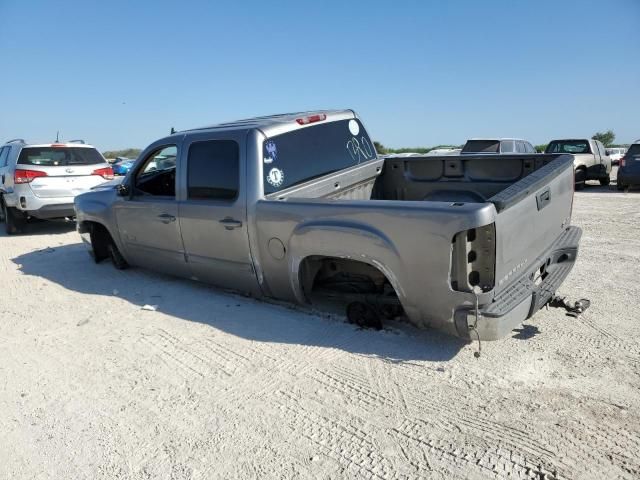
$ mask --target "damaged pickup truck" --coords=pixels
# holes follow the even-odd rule
[[[117,268],[135,265],[202,281],[255,296],[319,305],[326,301],[342,301],[351,322],[379,326],[384,318],[401,316],[418,327],[432,327],[463,338],[497,339],[504,336],[548,302],[573,267],[582,230],[570,225],[574,187],[573,156],[529,154],[390,158],[379,157],[361,121],[352,110],[275,115],[178,132],[152,143],[141,155],[121,184],[105,184],[75,198],[77,228],[97,262],[110,257]]]

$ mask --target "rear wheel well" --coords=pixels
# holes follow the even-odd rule
[[[335,306],[345,307],[355,302],[365,303],[374,309],[382,316],[388,318],[393,318],[402,314],[402,308],[395,289],[385,274],[377,267],[362,261],[336,257],[316,256],[311,256],[304,259],[301,263],[299,273],[300,285],[307,301],[312,304],[321,303],[328,300]]]

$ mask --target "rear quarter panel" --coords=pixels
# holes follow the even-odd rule
[[[450,287],[450,264],[452,239],[456,232],[493,222],[496,214],[493,204],[467,204],[455,207],[446,202],[366,201],[335,201],[300,199],[288,199],[287,201],[265,200],[256,203],[257,237],[254,260],[261,273],[263,291],[269,296],[299,302],[306,301],[299,283],[298,272],[300,263],[308,256],[318,255],[353,259],[368,263],[380,269],[393,285],[410,319],[419,326],[430,326],[447,329],[447,320],[452,319],[453,307],[467,301],[472,304],[473,295],[453,291]],[[284,258],[277,259],[268,247],[271,239],[279,239],[285,246]]]

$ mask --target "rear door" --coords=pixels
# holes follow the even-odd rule
[[[182,172],[186,187],[181,193],[179,205],[179,220],[185,249],[191,274],[197,279],[235,290],[258,293],[259,289],[250,251],[248,237],[246,198],[246,164],[245,160],[246,134],[241,131],[212,137],[211,133],[187,137],[184,144]]]
[[[63,145],[52,145],[40,147],[27,147],[23,148],[17,161],[16,170],[31,172],[38,172],[36,177],[27,184],[35,196],[42,198],[74,197],[107,180],[103,175],[106,175],[107,162],[95,148]]]
[[[124,197],[113,204],[119,233],[127,259],[131,263],[178,276],[190,276],[187,266],[178,221],[178,204],[176,196],[177,173],[176,166],[176,159],[179,152],[180,144],[173,139],[165,143],[161,142],[152,147],[139,166],[127,179],[131,193],[130,197]]]

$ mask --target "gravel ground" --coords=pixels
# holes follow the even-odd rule
[[[640,192],[622,193],[593,185],[575,196],[573,223],[584,228],[579,261],[559,293],[573,300],[586,296],[593,306],[577,321],[557,309],[543,310],[510,337],[482,345],[482,357],[473,358],[477,347],[437,333],[398,326],[379,332],[359,330],[337,318],[243,298],[199,284],[134,269],[118,272],[108,263],[94,265],[70,225],[37,224],[23,237],[0,236],[0,479],[103,479],[314,478],[547,478],[602,479],[640,477],[640,330],[638,303],[640,267]],[[142,311],[144,304],[157,305],[157,311]]]

